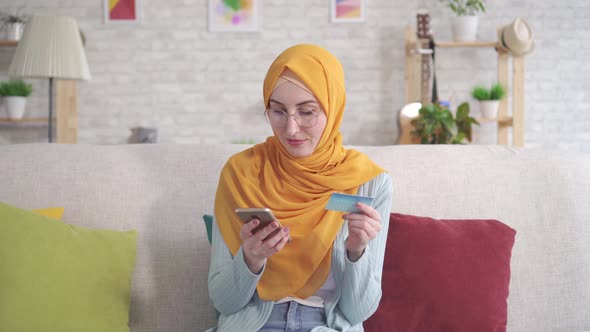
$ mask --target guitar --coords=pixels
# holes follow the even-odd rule
[[[422,106],[431,102],[431,91],[430,87],[431,69],[431,54],[419,54],[421,61],[420,98],[420,102],[415,102],[404,105],[399,114],[400,128],[401,132],[398,140],[398,144],[419,144],[419,138],[411,135],[413,128],[411,121],[418,117],[418,111]],[[417,13],[417,46],[421,49],[431,49],[433,44],[432,33],[430,26],[430,17],[429,13]]]

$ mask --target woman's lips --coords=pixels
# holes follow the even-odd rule
[[[304,144],[306,140],[287,139],[286,139],[289,145],[296,146],[298,146]]]

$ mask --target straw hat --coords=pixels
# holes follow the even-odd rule
[[[534,33],[527,21],[521,18],[516,18],[509,24],[499,29],[498,30],[498,37],[501,47],[507,50],[517,56],[525,55],[533,51],[535,47],[534,37]]]

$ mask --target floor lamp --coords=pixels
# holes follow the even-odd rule
[[[78,26],[74,18],[62,16],[35,16],[25,24],[25,28],[14,55],[8,73],[9,77],[20,78],[49,78],[49,130],[48,134],[49,142],[53,142],[53,110],[54,106],[53,95],[54,79],[77,80],[89,80],[91,77]]]

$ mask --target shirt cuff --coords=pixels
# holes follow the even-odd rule
[[[235,257],[238,261],[238,265],[240,273],[238,274],[243,275],[247,275],[251,278],[259,279],[262,275],[264,272],[266,264],[266,258],[262,268],[258,274],[254,274],[248,267],[245,261],[244,255],[243,252],[243,248],[244,247],[240,246],[239,250]]]
[[[346,250],[345,258],[346,260],[346,264],[349,265],[358,265],[362,264],[367,258],[365,257],[369,255],[367,254],[368,248],[368,244],[359,258],[359,259],[355,261],[354,262],[349,259],[348,255],[348,251]]]

